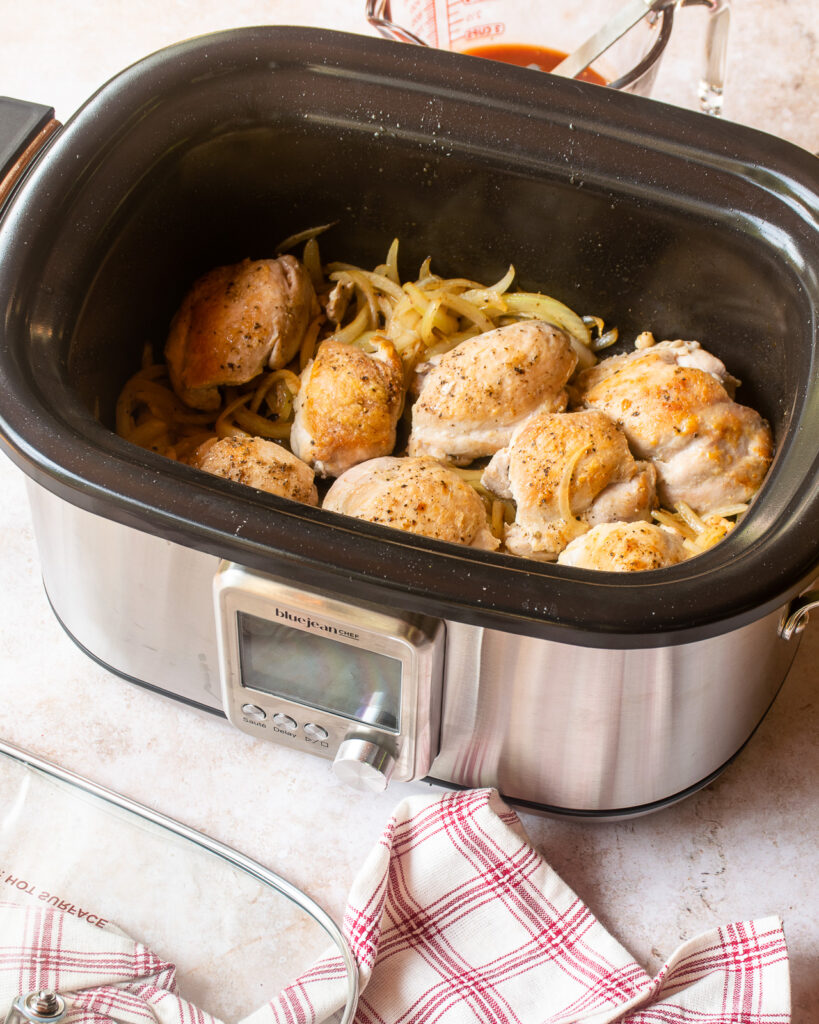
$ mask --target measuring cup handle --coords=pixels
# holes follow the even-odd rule
[[[730,0],[683,0],[682,6],[706,6],[710,12],[706,29],[703,68],[698,89],[701,110],[705,113],[718,116],[722,111],[727,59],[727,51],[731,9]]]
[[[389,0],[367,0],[366,11],[366,18],[370,25],[376,29],[384,38],[424,46],[428,45],[418,36],[392,21]]]

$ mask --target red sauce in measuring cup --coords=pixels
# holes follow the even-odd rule
[[[559,51],[534,45],[500,43],[472,47],[462,52],[470,55],[498,61],[522,67],[529,67],[548,72],[558,65],[568,55]],[[607,81],[595,71],[587,68],[578,76],[580,80],[600,85],[608,85]]]

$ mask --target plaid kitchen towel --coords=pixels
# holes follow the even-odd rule
[[[179,997],[176,990],[175,968],[109,924],[102,928],[46,905],[21,905],[3,902],[0,906],[0,1011],[4,1020],[16,996],[34,991],[51,990],[60,993],[66,1001],[68,1013],[64,1020],[77,1024],[103,1024],[108,1021],[137,1024],[217,1024],[213,1020]]]
[[[519,820],[493,790],[473,790],[432,797],[411,798],[401,803],[352,885],[343,928],[359,965],[361,994],[355,1024],[685,1024],[786,1024],[790,1019],[790,990],[787,948],[780,920],[774,917],[717,928],[681,946],[653,980],[608,933],[530,844]],[[340,959],[328,957],[244,1023],[264,1024],[309,1024],[326,1020],[343,1001],[333,987],[344,977]]]
[[[682,946],[652,980],[608,933],[530,845],[518,819],[492,790],[478,790],[402,801],[353,884],[343,926],[358,963],[362,990],[356,1024],[610,1024],[786,1024],[790,1020],[788,957],[781,924],[775,917],[718,928]],[[68,1024],[101,1024],[108,1019],[129,1024],[216,1024],[215,1019],[183,1000],[177,991],[173,967],[116,930],[97,928],[47,907],[0,905],[0,1011],[5,1012],[18,993],[52,987],[68,999]],[[316,1024],[331,1020],[344,1003],[345,973],[340,956],[330,954],[242,1024]]]

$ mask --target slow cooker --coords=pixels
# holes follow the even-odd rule
[[[390,780],[427,779],[445,786],[495,786],[512,803],[559,813],[609,817],[644,812],[685,796],[715,777],[744,745],[777,695],[818,592],[809,590],[819,565],[819,381],[816,337],[819,294],[819,161],[796,147],[746,128],[619,92],[471,58],[345,34],[283,27],[242,30],[196,39],[150,56],[104,85],[63,128],[48,110],[8,99],[0,117],[8,192],[0,226],[2,328],[0,422],[5,450],[26,475],[47,596],[64,628],[91,656],[125,678],[227,717],[246,732],[328,760],[343,779],[364,788],[381,789]],[[778,450],[768,478],[740,527],[707,553],[668,569],[634,574],[597,573],[458,547],[307,507],[200,472],[128,444],[113,431],[115,399],[148,340],[160,351],[170,318],[191,281],[213,266],[271,255],[277,242],[292,232],[332,221],[321,255],[372,266],[381,261],[393,236],[408,268],[431,256],[436,271],[492,281],[513,263],[520,283],[616,324],[624,340],[651,329],[658,338],[697,338],[742,379],[741,398],[771,421]]]

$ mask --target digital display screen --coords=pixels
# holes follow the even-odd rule
[[[264,619],[238,611],[239,649],[242,683],[246,687],[306,705],[393,732],[399,732],[402,665],[400,660],[319,634],[292,627],[286,623]]]

